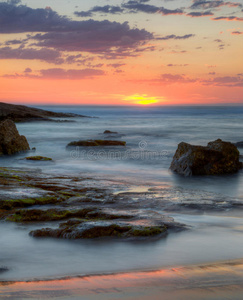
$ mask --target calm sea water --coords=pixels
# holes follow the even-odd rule
[[[223,193],[233,196],[243,196],[243,171],[235,175],[216,177],[183,178],[172,174],[168,171],[173,156],[178,144],[183,141],[193,144],[205,145],[210,141],[220,138],[226,141],[236,142],[243,140],[243,106],[239,107],[120,107],[66,106],[42,106],[38,108],[61,112],[68,112],[92,116],[98,118],[76,118],[74,123],[58,123],[42,122],[17,124],[20,133],[26,136],[32,149],[34,146],[37,150],[35,154],[52,157],[56,163],[48,164],[22,161],[23,154],[8,158],[0,158],[0,165],[20,167],[38,167],[47,172],[72,174],[89,173],[116,177],[131,178],[133,182],[161,183],[165,182],[177,186],[184,186]],[[70,142],[85,139],[106,139],[123,140],[127,142],[127,148],[102,149],[98,148],[73,150],[66,149],[66,145]],[[108,136],[102,135],[105,130],[117,131],[121,136],[112,135]]]
[[[182,141],[194,144],[206,145],[210,141],[218,139],[234,142],[243,141],[243,107],[109,107],[75,106],[42,106],[41,108],[58,112],[68,112],[91,116],[97,118],[75,118],[75,122],[65,122],[61,123],[47,122],[21,123],[17,124],[19,132],[27,137],[30,147],[36,147],[35,155],[53,157],[54,163],[41,163],[22,160],[27,154],[20,154],[10,157],[0,158],[0,165],[5,166],[26,168],[38,168],[44,172],[56,174],[84,175],[88,174],[94,177],[112,178],[126,180],[131,184],[155,185],[168,184],[175,188],[186,188],[188,193],[194,193],[206,191],[238,198],[243,200],[243,172],[234,175],[185,178],[173,174],[168,170],[178,143]],[[0,274],[0,279],[22,279],[27,278],[81,274],[89,274],[161,267],[171,265],[178,265],[227,259],[242,258],[243,225],[241,215],[230,215],[204,215],[198,216],[179,214],[173,216],[177,221],[190,225],[192,229],[188,231],[169,235],[166,239],[149,243],[125,243],[114,241],[107,242],[97,241],[69,241],[47,239],[43,240],[36,240],[28,236],[29,228],[14,224],[0,223],[0,266],[5,265],[11,269],[7,272]],[[105,139],[103,138],[127,141],[127,148],[99,149],[67,149],[66,145],[72,141],[86,139]],[[114,135],[105,137],[103,133],[106,129],[118,132],[119,136]]]

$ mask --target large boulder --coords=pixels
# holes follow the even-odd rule
[[[20,136],[18,131],[14,122],[10,120],[6,120],[0,123],[0,155],[8,155],[16,153],[22,151],[30,150],[30,148],[27,140],[25,136]]]
[[[197,146],[191,145],[187,143],[181,142],[178,146],[177,150],[173,158],[170,168],[173,171],[177,173],[185,176],[198,175],[218,175],[223,174],[236,173],[241,167],[242,169],[242,164],[239,160],[239,152],[236,146],[229,142],[225,142],[220,139],[208,143],[207,147],[201,146]]]

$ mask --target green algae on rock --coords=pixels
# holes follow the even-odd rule
[[[113,223],[105,221],[94,221],[88,222],[76,222],[72,223],[60,224],[58,229],[45,228],[34,230],[30,232],[30,235],[34,237],[49,237],[69,239],[89,239],[105,237],[130,238],[128,237],[147,237],[156,236],[166,232],[167,228],[164,226],[152,226],[146,227],[142,226],[132,225],[128,223],[116,222],[118,223]]]
[[[93,180],[93,186],[86,183],[87,177],[55,176],[38,172],[30,169],[23,170],[8,168],[0,168],[0,219],[4,221],[22,223],[26,226],[32,226],[35,222],[35,228],[43,222],[47,223],[46,227],[50,224],[51,229],[41,227],[30,235],[47,237],[72,239],[87,238],[89,239],[102,237],[119,238],[145,238],[162,237],[167,233],[167,229],[173,229],[173,224],[176,229],[181,228],[181,224],[175,223],[173,219],[159,213],[149,212],[145,209],[141,209],[140,205],[131,202],[131,195],[129,192],[126,199],[123,194],[120,198],[116,195],[107,187],[97,187],[97,182],[90,178],[87,179]]]
[[[81,146],[88,147],[105,146],[126,146],[126,142],[124,141],[105,140],[81,140],[79,141],[75,141],[68,144],[67,147],[74,146],[80,147]]]
[[[52,158],[45,157],[41,156],[28,156],[30,157],[25,157],[26,160],[39,161],[52,161]]]
[[[9,221],[18,222],[34,222],[65,220],[64,219],[76,218],[88,220],[112,220],[124,218],[125,219],[129,219],[134,216],[130,216],[119,214],[110,214],[102,212],[102,210],[98,210],[93,208],[84,208],[82,209],[74,209],[70,210],[64,209],[49,209],[45,210],[37,209],[32,209],[24,210],[24,209],[16,211],[8,218]],[[36,204],[29,198],[31,205]],[[26,200],[27,204],[29,202]]]
[[[17,199],[1,200],[0,203],[0,209],[10,210],[16,208],[23,208],[35,205],[42,205],[51,204],[55,204],[62,201],[59,197],[53,196],[47,196],[45,197],[31,198],[21,199]]]
[[[91,209],[71,210],[49,209],[45,210],[35,209],[30,209],[26,210],[19,210],[9,217],[8,216],[8,221],[17,222],[34,222],[51,221],[55,221],[62,220],[74,217],[83,218],[84,218]]]

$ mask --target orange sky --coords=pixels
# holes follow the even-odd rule
[[[243,35],[242,16],[243,2],[183,0],[179,2],[155,0],[110,1],[102,6],[98,0],[83,4],[75,0],[68,2],[61,0],[50,8],[50,1],[26,0],[23,5],[19,0],[0,1],[1,42],[0,49],[1,68],[0,73],[0,101],[14,103],[108,105],[165,105],[243,103]]]

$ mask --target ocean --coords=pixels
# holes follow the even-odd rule
[[[48,122],[21,123],[17,124],[19,132],[27,137],[31,148],[35,147],[37,149],[34,155],[50,156],[56,162],[52,165],[48,164],[27,162],[20,159],[27,155],[21,154],[7,158],[0,158],[0,162],[2,166],[40,168],[44,171],[57,173],[74,174],[85,173],[95,175],[102,175],[120,178],[130,178],[134,182],[155,183],[159,184],[165,182],[172,185],[223,193],[232,196],[243,197],[243,176],[242,171],[235,175],[215,177],[202,177],[184,178],[173,174],[169,171],[169,167],[178,145],[181,141],[197,145],[204,145],[219,138],[225,141],[236,142],[243,140],[243,106],[231,107],[131,107],[118,107],[102,106],[98,107],[88,106],[39,106],[38,108],[60,112],[68,112],[90,116],[96,118],[75,118],[75,122],[52,123]],[[125,149],[93,149],[66,149],[67,144],[72,141],[91,139],[104,139],[125,140],[127,145]],[[103,135],[104,130],[116,131],[119,135]],[[239,149],[242,155],[243,149]]]
[[[36,169],[44,173],[89,177],[128,183],[139,190],[146,187],[169,186],[171,190],[183,190],[191,198],[201,195],[210,195],[210,200],[231,197],[243,202],[243,171],[233,175],[217,176],[198,176],[185,178],[173,173],[168,169],[178,145],[181,141],[197,145],[204,145],[219,138],[225,141],[236,142],[243,141],[243,106],[208,106],[162,107],[146,106],[142,107],[96,106],[33,106],[47,110],[80,114],[93,117],[91,118],[74,118],[72,122],[45,122],[17,123],[18,132],[27,137],[31,148],[36,148],[34,154],[53,158],[54,163],[26,161],[24,153],[0,158],[0,166],[7,167]],[[231,212],[194,214],[183,212],[169,213],[177,221],[189,225],[190,230],[171,234],[167,238],[151,242],[88,241],[44,240],[36,240],[28,236],[28,231],[24,225],[0,223],[0,265],[7,265],[12,271],[0,274],[0,279],[21,279],[55,277],[61,276],[99,274],[124,271],[154,269],[166,266],[175,266],[220,260],[242,258],[243,236],[242,212]],[[99,147],[90,149],[66,148],[67,144],[73,141],[89,139],[105,139],[126,141],[126,147],[104,149]],[[105,135],[105,129],[119,133]],[[242,156],[243,149],[239,149]]]

